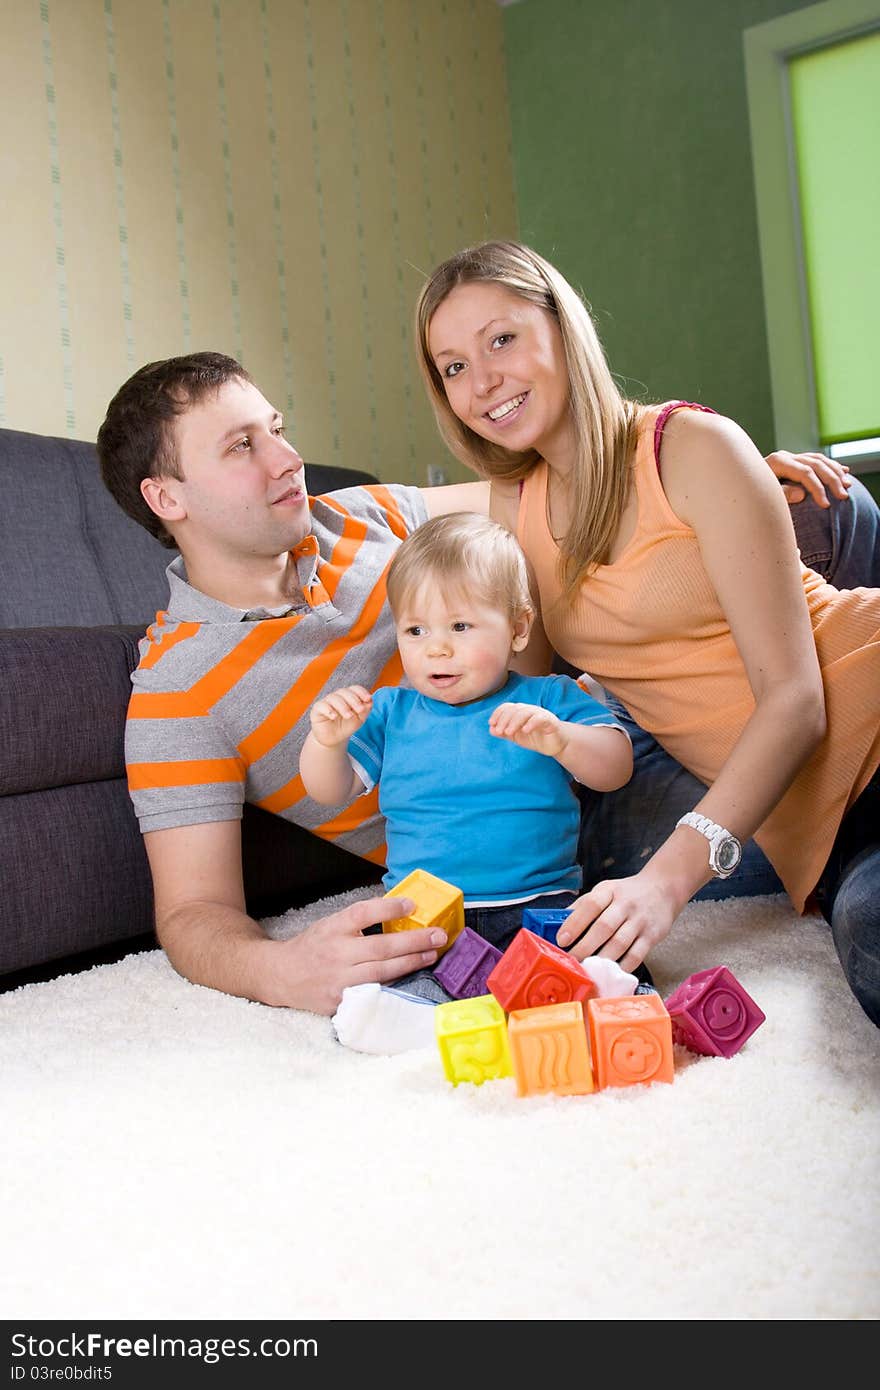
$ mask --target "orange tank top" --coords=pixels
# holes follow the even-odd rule
[[[581,586],[572,604],[562,601],[558,551],[547,520],[547,464],[540,462],[522,484],[517,535],[536,573],[546,634],[556,651],[573,666],[588,673],[622,701],[638,723],[676,759],[707,785],[714,781],[755,706],[750,685],[726,618],[703,566],[696,534],[673,513],[661,484],[655,430],[681,402],[645,409],[638,431],[634,468],[638,515],[634,534],[615,563],[599,566]],[[813,571],[802,566],[805,598],[809,608],[825,690],[827,731],[824,739],[755,836],[800,912],[825,866],[843,814],[868,783],[880,760],[880,589],[836,590]]]

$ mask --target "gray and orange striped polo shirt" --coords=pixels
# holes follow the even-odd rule
[[[335,688],[357,682],[370,688],[399,682],[402,672],[385,588],[387,568],[399,543],[428,516],[420,489],[401,485],[368,485],[310,498],[312,530],[293,552],[302,589],[290,607],[277,610],[237,610],[189,586],[180,556],[169,565],[170,601],[140,643],[140,663],[133,673],[125,742],[129,789],[142,832],[241,817],[244,802],[252,802],[375,862],[384,863],[384,829],[376,790],[338,813],[308,798],[298,773],[301,747],[309,728],[309,709],[316,699]]]

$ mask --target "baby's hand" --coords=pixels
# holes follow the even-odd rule
[[[316,740],[324,747],[334,747],[348,740],[351,735],[363,725],[372,708],[372,695],[362,686],[348,686],[332,692],[315,703],[310,710],[311,731]]]
[[[565,726],[554,713],[539,706],[513,702],[507,702],[498,706],[490,718],[489,725],[490,733],[497,737],[506,738],[520,746],[551,757],[559,757],[566,747]]]

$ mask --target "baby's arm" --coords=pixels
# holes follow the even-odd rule
[[[628,734],[618,726],[605,724],[587,725],[560,720],[554,713],[540,706],[506,701],[496,709],[490,719],[490,732],[497,737],[507,738],[521,746],[554,758],[580,783],[598,791],[612,791],[624,785],[632,775],[633,763],[632,749]]]
[[[300,757],[300,773],[307,792],[312,799],[323,804],[342,805],[364,791],[364,784],[352,767],[347,754],[349,737],[364,724],[372,708],[372,696],[363,686],[350,686],[335,691],[315,703],[310,712],[311,729],[305,740]]]

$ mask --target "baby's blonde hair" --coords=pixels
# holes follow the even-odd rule
[[[513,621],[523,613],[534,614],[525,557],[515,537],[498,523],[477,513],[459,512],[430,519],[406,538],[394,555],[387,575],[387,596],[393,614],[398,614],[408,598],[413,597],[429,583],[436,585],[443,593],[465,593],[503,612]]]

